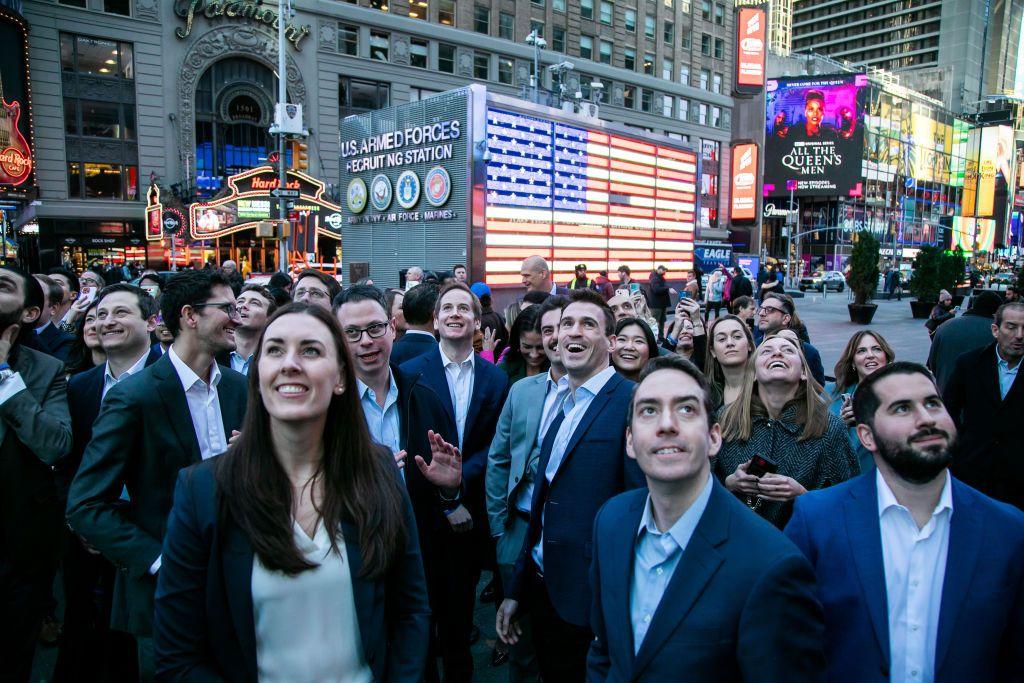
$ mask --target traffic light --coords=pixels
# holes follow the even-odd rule
[[[292,161],[291,165],[294,170],[307,171],[309,167],[308,144],[298,141],[292,141]]]

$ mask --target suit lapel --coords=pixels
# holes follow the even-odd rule
[[[949,539],[936,644],[935,671],[937,680],[945,657],[950,648],[961,605],[970,590],[971,581],[980,552],[982,537],[982,521],[970,500],[962,494],[961,484],[952,480],[953,513],[950,519]]]
[[[246,408],[245,393],[245,384],[235,381],[239,378],[233,377],[229,379],[224,372],[218,387],[218,398],[225,438],[230,439],[232,430],[240,429]]]
[[[474,359],[474,376],[473,389],[467,412],[466,424],[464,431],[466,435],[471,433],[473,426],[481,408],[481,404],[483,400],[484,394],[488,387],[487,379],[485,376],[486,369],[483,364],[485,362],[478,354]]]
[[[875,476],[871,475],[862,478],[860,485],[850,489],[850,496],[844,500],[844,511],[850,548],[875,635],[885,662],[889,665],[891,657],[889,645],[886,586],[877,503],[877,484]]]
[[[375,584],[361,576],[362,564],[360,548],[358,542],[359,535],[354,525],[342,522],[342,531],[344,538],[346,554],[350,572],[353,595],[360,631],[365,634],[372,633],[373,616],[375,596]],[[368,660],[371,653],[369,648],[372,644],[369,637],[363,637],[362,641],[364,657]]]
[[[518,433],[510,435],[515,439],[514,443],[530,442],[530,447],[525,449],[528,459],[529,453],[533,449],[543,415],[544,402],[546,397],[547,381],[548,374],[540,375],[543,379],[535,382],[530,386],[528,391],[524,391],[520,400],[525,402],[524,420],[514,420],[513,425]]]
[[[450,418],[453,425],[457,424],[454,407],[451,400],[451,396],[444,368],[444,362],[440,354],[439,347],[435,347],[427,355],[427,361],[423,365],[422,375],[428,386],[432,387],[438,395]]]
[[[602,597],[608,601],[607,614],[619,624],[626,625],[625,631],[629,635],[625,647],[631,658],[635,650],[631,618],[631,609],[630,600],[635,553],[635,541],[647,496],[637,496],[624,519],[620,523],[622,527],[614,537],[619,543],[618,547],[611,548],[608,585],[619,589],[602,592]],[[601,586],[594,589],[601,590]]]
[[[243,533],[233,524],[227,524],[224,529],[224,547],[221,557],[224,584],[223,589],[227,598],[228,606],[238,639],[246,668],[251,680],[257,679],[257,662],[251,586],[254,555],[250,543]]]
[[[653,619],[636,656],[632,673],[634,679],[638,679],[661,647],[686,617],[724,561],[723,557],[716,548],[727,540],[730,511],[724,504],[723,496],[730,495],[714,483],[712,492],[705,510],[677,566],[654,615]],[[627,605],[626,623],[631,623]],[[635,520],[638,527],[640,517]],[[627,582],[633,577],[627,575]],[[634,557],[631,550],[629,557]]]
[[[189,463],[201,461],[201,453],[184,390],[180,379],[169,358],[165,356],[153,365],[152,372],[157,381],[159,398],[165,407],[165,417],[167,428],[175,434]]]
[[[581,420],[570,437],[565,450],[558,470],[555,474],[553,481],[564,468],[582,438],[596,418],[602,411],[619,384],[625,380],[616,372],[605,384],[601,391],[597,394]]]

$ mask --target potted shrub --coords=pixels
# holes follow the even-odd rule
[[[939,293],[943,288],[953,293],[962,277],[966,264],[966,259],[960,247],[953,251],[947,252],[939,246],[922,246],[914,262],[914,272],[909,285],[910,291],[916,300],[911,302],[913,318],[924,319],[928,318],[932,309],[938,301]]]
[[[850,271],[847,282],[854,295],[854,302],[848,305],[851,322],[862,325],[870,324],[878,305],[869,302],[877,288],[879,273],[879,242],[869,231],[863,230],[858,233],[849,261]]]

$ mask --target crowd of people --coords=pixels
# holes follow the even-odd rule
[[[555,284],[549,263],[535,255],[521,264],[524,293],[499,313],[490,288],[458,264],[447,274],[408,268],[404,288],[382,290],[367,280],[346,287],[319,270],[275,274],[266,286],[246,281],[234,264],[163,275],[149,270],[110,284],[102,273],[56,268],[43,276],[0,265],[0,603],[0,681],[29,681],[36,643],[58,624],[55,595],[63,602],[54,680],[396,681],[471,682],[478,602],[493,604],[497,641],[490,661],[517,681],[1024,681],[1024,483],[1015,423],[1024,412],[1024,303],[986,291],[974,297],[969,312],[936,323],[928,367],[903,360],[878,329],[855,331],[829,376],[791,297],[773,275],[753,284],[739,267],[694,274],[677,293],[659,266],[642,285],[624,265],[615,283],[580,264],[565,287]]]

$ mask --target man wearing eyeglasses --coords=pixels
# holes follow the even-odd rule
[[[784,329],[792,330],[799,337],[799,320],[796,315],[795,304],[792,298],[788,294],[774,293],[766,293],[756,313],[756,323],[754,331],[755,341],[759,344],[763,338]],[[801,338],[801,347],[815,380],[823,387],[825,383],[825,375],[819,351],[811,344]]]
[[[305,303],[319,306],[330,312],[333,300],[342,290],[341,286],[336,279],[320,271],[313,269],[307,269],[300,272],[292,289],[292,301]]]
[[[175,339],[165,355],[151,365],[117,384],[107,393],[69,494],[67,516],[71,528],[118,567],[111,627],[134,634],[138,647],[140,680],[152,680],[155,674],[152,629],[156,576],[161,564],[161,546],[178,470],[225,451],[232,431],[240,428],[247,402],[247,386],[244,376],[215,362],[217,354],[235,350],[234,332],[239,320],[234,294],[222,273],[206,271],[187,271],[171,277],[160,298],[162,320]]]

